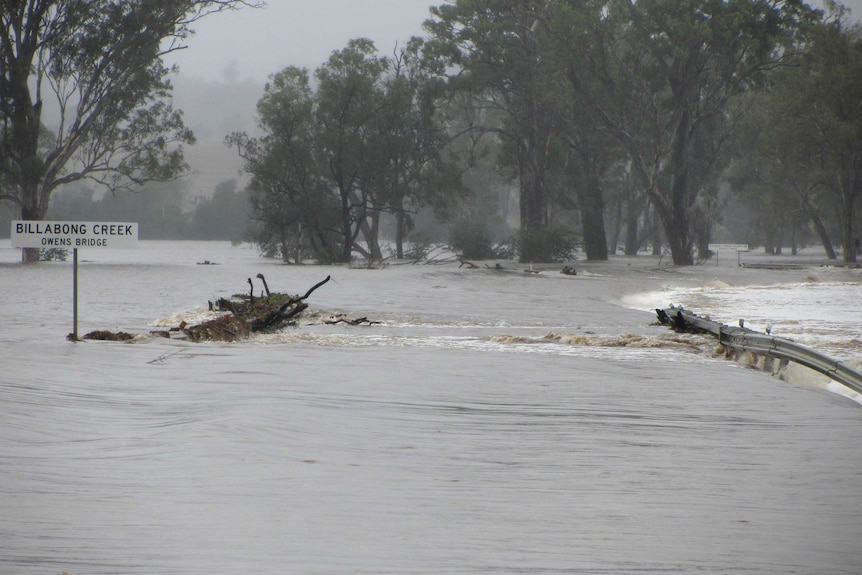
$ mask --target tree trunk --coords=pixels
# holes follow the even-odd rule
[[[581,153],[581,162],[584,176],[582,180],[584,184],[577,187],[578,198],[582,223],[584,247],[588,261],[606,261],[608,257],[608,249],[604,218],[604,202],[600,180],[596,177],[592,158],[586,153]]]
[[[341,263],[350,263],[355,236],[353,232],[349,191],[340,186],[341,208],[341,231],[342,241],[340,259]]]
[[[383,259],[381,249],[379,243],[379,228],[380,210],[373,210],[370,216],[360,219],[360,228],[366,243],[368,252],[370,259],[378,261]]]
[[[818,213],[812,208],[807,200],[803,202],[803,209],[810,219],[823,246],[828,259],[833,260],[838,259],[831,241],[828,231]]]
[[[689,266],[694,264],[692,250],[692,246],[687,227],[687,221],[672,221],[665,224],[665,231],[668,243],[670,247],[673,261],[675,265],[684,266]]]
[[[279,234],[280,248],[282,259],[282,263],[290,263],[290,246],[289,241],[288,224],[282,223],[279,227]]]
[[[297,230],[295,238],[295,243],[294,248],[295,252],[294,257],[294,261],[297,265],[302,263],[303,259],[303,246],[304,230],[302,221],[301,220],[297,222]]]
[[[637,201],[631,197],[626,205],[625,224],[625,255],[630,256],[637,256],[640,247],[638,223],[641,211]]]
[[[656,209],[653,204],[648,204],[646,208],[646,213],[648,222],[647,227],[649,231],[649,235],[652,246],[652,256],[662,256],[663,244],[662,227],[660,224]]]
[[[857,263],[856,244],[856,239],[854,236],[854,228],[852,214],[845,214],[842,223],[842,236],[843,258],[844,263]]]
[[[396,259],[400,260],[404,258],[404,251],[403,246],[406,233],[406,227],[405,216],[402,209],[398,209],[396,213],[396,234],[395,238],[396,250]]]
[[[690,229],[690,208],[693,203],[693,194],[690,189],[689,171],[690,135],[690,114],[687,107],[683,106],[678,118],[674,136],[673,149],[671,156],[672,169],[673,173],[671,187],[672,214],[665,222],[666,235],[670,246],[673,260],[675,265],[694,265],[692,250],[693,246]]]
[[[47,210],[39,207],[32,207],[25,204],[21,212],[21,216],[22,220],[29,221],[29,220],[40,221],[44,219]],[[34,263],[39,261],[40,248],[22,248],[22,257],[21,261],[24,263]],[[25,192],[25,198],[30,196]],[[36,196],[36,192],[33,192],[32,196]]]
[[[846,263],[857,263],[856,245],[857,239],[855,236],[854,227],[855,203],[858,198],[854,191],[854,178],[855,170],[847,169],[843,171],[846,175],[841,178],[842,196],[843,201],[842,220],[842,235],[843,261]]]
[[[11,114],[7,115],[10,123],[5,126],[8,131],[5,137],[11,136],[11,161],[17,170],[16,183],[20,194],[21,216],[22,220],[43,220],[47,212],[49,193],[43,193],[44,161],[39,155],[39,137],[42,128],[41,119],[42,101],[33,102],[28,84],[31,73],[31,64],[36,47],[31,42],[19,47],[19,58],[11,63],[8,72],[9,83],[4,88],[4,94],[12,97],[5,104],[11,103]],[[38,261],[39,248],[22,248],[22,263],[32,263]]]
[[[692,249],[693,247],[688,228],[688,221],[685,217],[679,218],[677,214],[676,206],[670,210],[663,204],[656,202],[654,206],[661,220],[666,240],[670,248],[672,259],[675,265],[686,266],[694,264]]]
[[[623,218],[622,201],[618,199],[614,201],[613,207],[612,230],[609,238],[608,245],[609,253],[614,254],[617,252],[618,248],[619,238],[621,231]]]
[[[535,150],[527,146],[519,146],[518,156],[519,164],[520,208],[520,223],[521,229],[532,229],[545,227],[547,223],[547,214],[544,190],[544,166],[540,164]]]

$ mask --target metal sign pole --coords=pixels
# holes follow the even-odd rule
[[[78,249],[74,247],[73,252],[73,324],[72,341],[77,342],[78,340]]]
[[[749,246],[746,244],[708,244],[708,250],[715,252],[716,265],[719,264],[720,251],[725,250],[734,250],[737,252],[738,260],[738,265],[741,265],[741,257],[740,252],[745,251],[749,251]]]
[[[118,248],[122,249],[137,247],[138,224],[134,222],[91,222],[57,221],[13,220],[11,224],[11,247],[28,248],[73,248],[73,331],[67,338],[78,342],[78,248]]]

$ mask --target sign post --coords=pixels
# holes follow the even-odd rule
[[[749,247],[748,244],[708,244],[708,249],[716,253],[716,266],[719,262],[719,254],[721,250],[730,251],[736,251],[738,258],[738,265],[741,265],[741,253],[749,251]]]
[[[82,222],[60,221],[23,221],[17,220],[11,222],[11,247],[28,248],[73,248],[73,331],[71,335],[72,341],[78,341],[78,248],[125,249],[137,247],[138,231],[138,224],[126,222]]]

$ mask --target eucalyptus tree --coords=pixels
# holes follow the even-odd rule
[[[412,226],[412,215],[421,207],[427,205],[441,205],[449,194],[459,186],[459,177],[456,166],[446,152],[452,138],[446,128],[444,117],[437,109],[444,88],[423,59],[422,53],[424,42],[414,37],[388,61],[389,67],[381,83],[382,103],[372,121],[373,127],[369,140],[369,156],[359,184],[367,190],[375,205],[374,213],[391,212],[395,219],[395,246],[397,259],[403,258],[405,237]]]
[[[623,154],[604,128],[578,99],[572,98],[564,106],[560,124],[555,136],[562,150],[562,168],[570,177],[570,188],[574,191],[582,229],[583,250],[588,260],[601,261],[608,259],[608,236],[605,223],[606,190],[618,171]]]
[[[819,219],[822,214],[833,219],[839,225],[844,262],[856,262],[860,232],[856,227],[857,214],[862,196],[862,67],[862,27],[846,26],[843,19],[836,18],[815,27],[799,67],[783,71],[777,78],[769,99],[767,120],[763,126],[763,139],[770,144],[774,155],[770,158],[789,173],[806,172],[799,181],[808,181],[810,185],[803,189],[804,195],[798,194],[820,235],[824,235],[826,227]]]
[[[210,14],[253,4],[244,0],[22,0],[0,2],[0,167],[0,199],[13,203],[24,220],[44,219],[52,192],[62,185],[88,178],[113,189],[147,181],[172,179],[185,169],[181,145],[194,142],[193,134],[184,126],[180,112],[171,108],[169,72],[161,60],[166,53],[183,48],[194,22]],[[44,117],[49,112],[57,117],[51,137],[44,138]],[[37,255],[34,249],[24,249],[23,261],[35,261]]]
[[[369,141],[373,134],[373,122],[383,106],[383,96],[379,84],[388,65],[387,59],[379,56],[373,43],[366,39],[352,39],[344,49],[332,53],[327,62],[316,70],[315,76],[318,81],[316,115],[322,151],[325,155],[329,178],[338,197],[339,206],[339,230],[341,237],[341,261],[349,261],[363,227],[367,233],[369,257],[380,258],[373,222],[377,217],[370,187],[361,185],[364,170],[371,159]],[[372,222],[369,228],[369,216]]]
[[[340,50],[333,52],[328,61],[316,69],[314,86],[307,70],[290,67],[272,76],[258,105],[258,123],[264,135],[255,139],[242,132],[230,135],[226,143],[236,147],[253,179],[249,188],[253,217],[260,223],[258,237],[262,244],[277,244],[285,258],[288,244],[307,243],[320,260],[349,262],[355,251],[375,261],[383,257],[380,242],[380,218],[383,213],[394,213],[399,223],[397,237],[399,256],[410,209],[429,201],[441,183],[451,183],[450,172],[441,154],[448,137],[434,115],[435,92],[432,79],[421,70],[419,41],[412,42],[392,59],[379,56],[371,40],[356,39]]]
[[[819,15],[799,0],[729,0],[721,2],[699,0],[555,0],[553,16],[548,20],[556,39],[566,46],[571,57],[565,67],[574,94],[581,98],[630,156],[632,169],[660,217],[675,265],[693,264],[694,221],[701,188],[693,178],[693,153],[700,139],[732,128],[734,97],[763,82],[767,72],[787,58],[787,48],[803,24],[810,23]],[[726,138],[720,133],[715,141],[719,144]]]
[[[302,258],[303,246],[309,246],[320,260],[338,260],[343,252],[337,246],[338,206],[328,184],[326,162],[316,118],[317,96],[312,87],[308,70],[291,66],[272,76],[264,89],[264,93],[257,105],[258,123],[264,135],[255,139],[244,133],[233,133],[226,138],[226,143],[234,147],[245,163],[245,170],[253,177],[248,188],[252,219],[259,223],[255,232],[255,241],[267,251],[280,253],[286,262],[292,253],[298,263]]]
[[[785,238],[793,239],[804,235],[809,224],[813,227],[829,259],[837,258],[832,242],[828,215],[830,202],[826,201],[824,189],[819,185],[820,171],[811,161],[812,154],[816,154],[817,146],[812,146],[810,126],[800,123],[798,115],[790,112],[785,100],[789,94],[780,88],[783,83],[778,78],[794,69],[789,68],[776,75],[770,89],[752,95],[750,110],[738,131],[734,145],[738,151],[732,161],[727,180],[736,199],[745,211],[737,210],[738,232],[746,234],[745,242],[761,246],[773,253],[779,250]]]
[[[482,126],[484,130],[498,135],[504,143],[503,150],[511,150],[511,156],[502,160],[513,168],[520,186],[520,225],[523,232],[540,230],[548,226],[548,207],[545,188],[552,135],[558,124],[559,116],[557,69],[548,53],[548,37],[542,24],[547,18],[550,0],[460,0],[431,8],[432,17],[425,25],[430,34],[428,49],[439,57],[453,89],[467,91],[503,118],[499,126]],[[531,254],[521,254],[522,259],[532,259]]]

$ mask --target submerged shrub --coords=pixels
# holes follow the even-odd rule
[[[578,247],[577,235],[570,230],[560,227],[549,227],[545,228],[534,228],[518,231],[514,239],[520,263],[557,263],[569,261],[575,258],[575,254]]]
[[[64,248],[42,248],[39,252],[39,261],[66,261],[68,257],[68,251]]]
[[[474,259],[478,260],[495,258],[496,256],[490,236],[485,228],[480,224],[471,224],[463,221],[461,225],[456,225],[452,230],[450,236],[450,243],[453,250],[461,257],[465,259]]]

